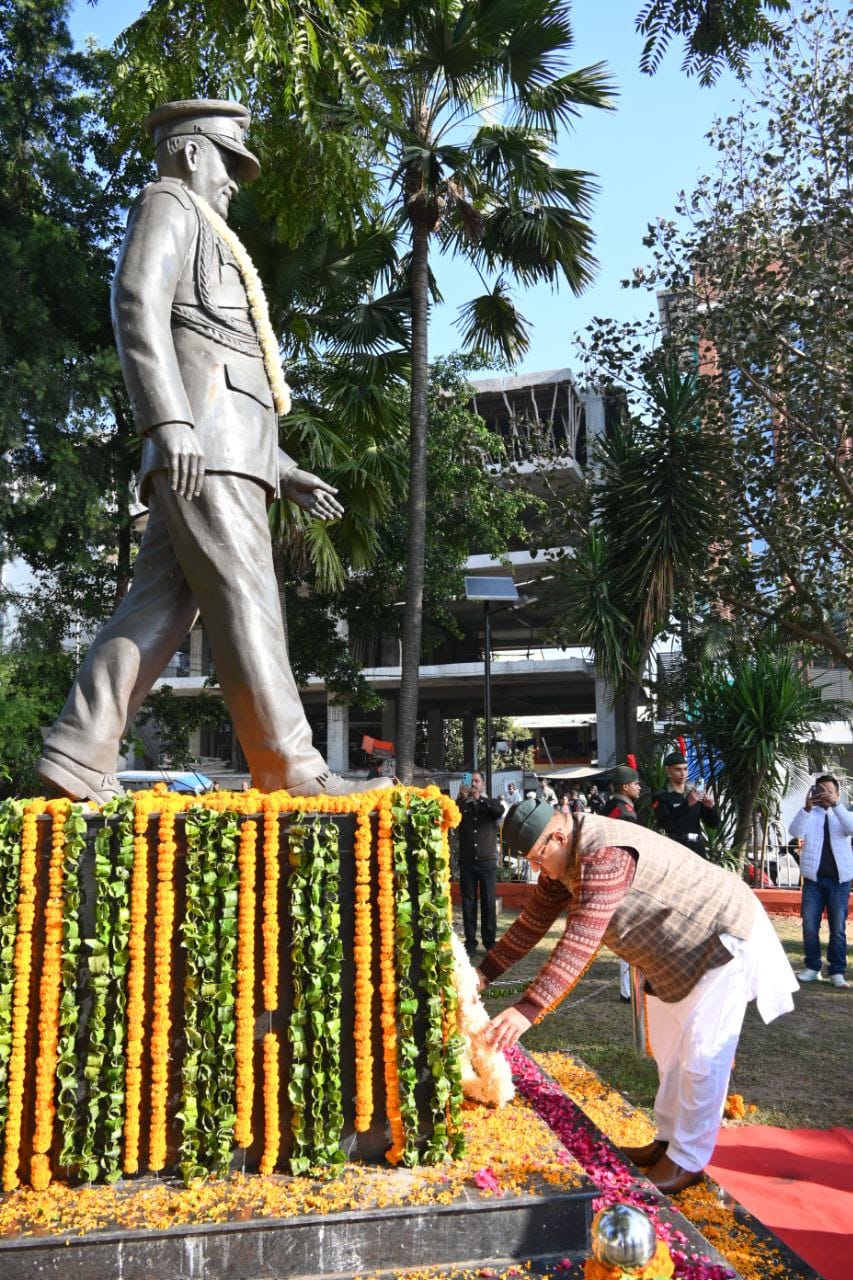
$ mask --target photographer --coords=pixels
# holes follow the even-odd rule
[[[789,835],[804,838],[800,862],[803,879],[801,909],[805,967],[796,975],[801,982],[822,981],[821,965],[820,924],[825,909],[829,925],[829,944],[827,950],[828,975],[831,984],[838,988],[846,988],[846,927],[853,865],[850,838],[853,833],[853,816],[840,802],[838,781],[831,775],[821,775],[808,791],[803,807],[790,823]]]

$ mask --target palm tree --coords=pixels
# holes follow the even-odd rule
[[[514,361],[528,349],[529,326],[512,301],[507,272],[526,285],[544,280],[556,284],[561,277],[575,294],[582,291],[593,273],[592,234],[586,220],[594,187],[589,174],[552,163],[557,130],[573,121],[583,107],[609,107],[611,89],[601,64],[571,72],[566,61],[572,38],[566,0],[441,0],[428,4],[412,0],[386,9],[370,34],[380,57],[381,73],[366,90],[372,134],[386,160],[390,213],[411,244],[408,268],[411,291],[411,377],[407,571],[402,637],[402,670],[397,740],[397,768],[405,782],[413,774],[421,645],[426,514],[428,334],[431,289],[430,248],[462,256],[478,271],[485,291],[460,309],[461,334],[466,348]]]
[[[701,743],[706,758],[722,770],[717,787],[726,794],[735,815],[734,845],[742,866],[751,836],[756,805],[762,800],[768,806],[791,766],[819,767],[824,749],[815,739],[814,726],[848,716],[850,706],[822,698],[820,689],[808,682],[805,670],[772,632],[761,639],[755,652],[729,662],[701,663],[691,684],[687,729]]]
[[[583,504],[563,505],[555,493],[556,511],[577,534],[571,553],[559,560],[553,598],[564,621],[558,629],[557,640],[593,649],[598,673],[610,683],[618,700],[617,751],[637,753],[637,711],[645,668],[655,641],[671,624],[677,600],[689,596],[692,582],[705,571],[721,533],[717,486],[721,453],[719,439],[698,427],[702,388],[694,371],[682,372],[676,357],[662,349],[646,363],[643,415],[623,422],[598,446],[598,464]]]

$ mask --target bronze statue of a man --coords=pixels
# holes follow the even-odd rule
[[[128,595],[90,647],[62,713],[47,734],[38,774],[53,788],[73,798],[103,802],[121,791],[115,775],[120,741],[135,713],[201,611],[218,678],[256,786],[266,791],[284,788],[299,794],[341,793],[387,784],[386,778],[358,785],[332,774],[315,748],[290,667],[273,566],[266,504],[279,491],[321,520],[343,513],[332,486],[300,467],[278,447],[277,412],[286,411],[286,392],[263,298],[249,259],[223,223],[239,182],[257,178],[260,164],[243,143],[250,116],[241,104],[202,100],[167,103],[150,113],[144,124],[154,143],[160,179],[145,187],[131,211],[112,286],[112,315],[118,350],[137,429],[143,437],[141,495],[151,508]]]

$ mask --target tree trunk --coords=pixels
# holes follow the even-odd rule
[[[419,671],[422,632],[427,483],[428,389],[428,319],[429,297],[428,258],[430,227],[423,221],[413,221],[411,274],[412,320],[410,443],[407,560],[404,613],[402,628],[402,664],[396,750],[397,774],[405,784],[413,780],[419,685]]]
[[[748,845],[752,837],[754,822],[754,814],[759,794],[765,778],[766,770],[758,770],[754,776],[750,785],[740,799],[738,807],[736,829],[734,839],[734,845],[738,858],[738,869],[742,871],[747,857]]]

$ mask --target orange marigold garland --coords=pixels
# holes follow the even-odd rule
[[[145,1006],[144,1000],[149,887],[147,834],[149,817],[157,798],[150,793],[138,792],[134,798],[134,853],[131,889],[128,984],[127,989],[127,1062],[125,1090],[124,1157],[123,1166],[125,1174],[137,1173],[139,1165],[140,1112]]]
[[[264,1147],[259,1167],[259,1173],[267,1175],[273,1173],[277,1163],[281,1140],[279,1099],[280,1093],[279,1049],[278,1038],[274,1032],[269,1032],[264,1036],[263,1049],[264,1092]]]
[[[157,877],[154,928],[154,983],[150,1050],[151,1078],[149,1152],[149,1168],[156,1173],[165,1166],[167,1148],[166,1133],[166,1116],[168,1092],[170,1015],[172,955],[175,909],[174,874],[176,846],[175,837],[175,811],[166,797],[161,797],[163,804],[159,817],[157,859]]]
[[[396,1007],[395,938],[396,927],[393,866],[392,817],[390,800],[383,797],[378,809],[378,839],[377,846],[380,937],[380,982],[383,1059],[387,1114],[391,1135],[391,1146],[386,1154],[388,1161],[395,1165],[400,1162],[405,1148],[405,1137],[400,1102]]]
[[[354,940],[354,963],[355,969],[354,992],[355,1104],[355,1132],[366,1132],[370,1127],[373,1116],[372,1010],[374,989],[371,979],[372,967],[372,950],[371,868],[372,832],[370,812],[363,806],[356,816],[354,851],[355,873]]]
[[[26,1072],[27,1040],[32,969],[33,929],[35,914],[38,831],[37,817],[46,810],[46,801],[37,798],[26,805],[22,824],[17,911],[18,921],[15,945],[15,975],[8,1077],[8,1110],[5,1129],[3,1169],[3,1190],[9,1192],[19,1185],[18,1170],[19,1166],[24,1087]]]
[[[252,1144],[251,1120],[254,1089],[254,986],[255,982],[254,949],[256,899],[255,888],[257,825],[253,820],[241,823],[238,859],[239,874],[237,983],[236,1012],[236,1114],[234,1137],[237,1147],[246,1148]]]
[[[279,844],[279,802],[275,796],[270,795],[263,797],[264,827],[263,854],[264,866],[263,921],[262,927],[263,943],[263,993],[265,1010],[272,1012],[278,1008],[279,998],[279,937],[278,900],[280,877]]]
[[[52,821],[48,892],[44,910],[44,948],[39,997],[39,1053],[36,1061],[35,1104],[36,1119],[31,1164],[31,1185],[35,1191],[45,1190],[51,1182],[50,1151],[54,1132],[57,1049],[59,1036],[59,1011],[62,968],[63,913],[62,904],[65,851],[65,824],[70,805],[67,799],[51,800],[46,807]]]

